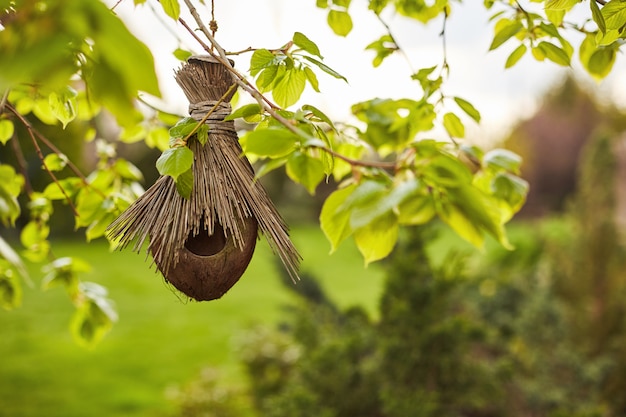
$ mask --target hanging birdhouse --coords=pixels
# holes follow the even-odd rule
[[[189,110],[191,118],[208,125],[208,139],[204,145],[194,136],[186,144],[193,153],[193,187],[189,198],[184,198],[177,189],[175,181],[169,176],[162,176],[107,228],[107,236],[117,242],[120,249],[134,242],[133,250],[140,252],[146,244],[156,266],[167,281],[184,294],[198,301],[217,299],[227,292],[245,272],[253,255],[259,232],[267,238],[271,248],[281,259],[290,276],[295,280],[301,257],[289,238],[288,229],[260,182],[255,180],[253,168],[242,153],[233,121],[223,120],[231,111],[230,100],[234,92],[232,74],[226,66],[211,56],[193,56],[175,74],[176,80],[190,102]]]

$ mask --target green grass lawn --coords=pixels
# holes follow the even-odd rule
[[[39,288],[25,288],[23,306],[11,312],[0,311],[0,417],[172,416],[176,406],[165,394],[167,390],[185,384],[206,367],[219,367],[225,382],[238,382],[242,376],[233,347],[237,336],[255,324],[274,325],[285,313],[283,307],[294,296],[282,286],[276,272],[277,264],[265,241],[261,240],[251,264],[242,278],[222,299],[203,303],[189,302],[178,296],[144,260],[144,256],[130,251],[110,252],[105,242],[57,242],[55,252],[56,257],[71,255],[87,260],[93,265],[93,271],[81,278],[105,285],[116,303],[121,320],[95,349],[89,350],[76,346],[69,332],[68,324],[73,308],[61,287],[42,292]],[[383,273],[376,263],[366,268],[352,241],[345,242],[336,253],[329,255],[329,245],[317,226],[296,228],[291,235],[305,258],[301,269],[314,273],[334,300],[343,307],[359,303],[374,315],[382,287]],[[41,275],[34,266],[31,272],[36,283]]]

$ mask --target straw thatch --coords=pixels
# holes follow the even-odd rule
[[[134,242],[133,250],[140,252],[146,243],[157,267],[171,285],[195,300],[208,300],[219,298],[234,285],[247,268],[255,248],[258,230],[266,237],[273,251],[278,254],[292,279],[296,281],[301,257],[289,238],[288,228],[260,183],[255,180],[253,167],[242,154],[233,122],[223,120],[230,112],[232,76],[225,66],[209,57],[192,57],[175,73],[177,81],[190,101],[190,116],[199,121],[211,113],[205,122],[209,127],[209,140],[204,146],[192,137],[187,144],[194,154],[193,172],[194,182],[191,197],[187,200],[180,195],[172,178],[164,175],[108,227],[107,236],[118,242],[118,248],[123,248]]]

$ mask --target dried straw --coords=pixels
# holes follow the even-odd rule
[[[203,146],[196,139],[189,140],[188,145],[194,154],[193,174],[194,182],[191,198],[185,199],[179,194],[171,177],[163,176],[107,228],[107,236],[117,242],[120,250],[134,242],[133,250],[140,252],[145,243],[149,242],[147,252],[151,252],[155,263],[166,279],[188,295],[196,299],[209,299],[218,298],[233,285],[246,268],[253,252],[258,228],[267,239],[273,251],[278,255],[292,280],[298,279],[298,269],[301,257],[289,237],[288,227],[274,206],[261,183],[255,180],[254,170],[242,153],[233,121],[222,120],[232,111],[230,107],[232,76],[223,65],[204,57],[193,57],[175,73],[175,78],[190,102],[190,116],[199,121],[205,118],[209,128],[209,141]],[[217,268],[208,258],[224,255]],[[187,262],[197,262],[198,266],[178,265],[181,257]],[[202,280],[202,290],[198,290],[198,283],[189,280]],[[236,277],[215,276],[233,273]]]

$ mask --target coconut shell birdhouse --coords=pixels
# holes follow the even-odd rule
[[[236,283],[246,270],[253,255],[259,234],[265,236],[271,248],[280,258],[289,275],[296,281],[301,257],[290,239],[287,227],[261,183],[256,180],[253,168],[242,152],[233,120],[224,120],[231,112],[230,100],[235,90],[232,73],[226,65],[211,56],[193,56],[175,72],[175,77],[190,103],[189,107],[190,117],[208,126],[208,138],[204,144],[194,135],[185,144],[193,153],[192,175],[193,181],[190,195],[183,197],[172,176],[162,176],[107,228],[107,236],[122,249],[133,243],[133,250],[139,252],[147,245],[147,253],[151,254],[155,265],[167,281],[190,298],[200,301],[220,298]]]

